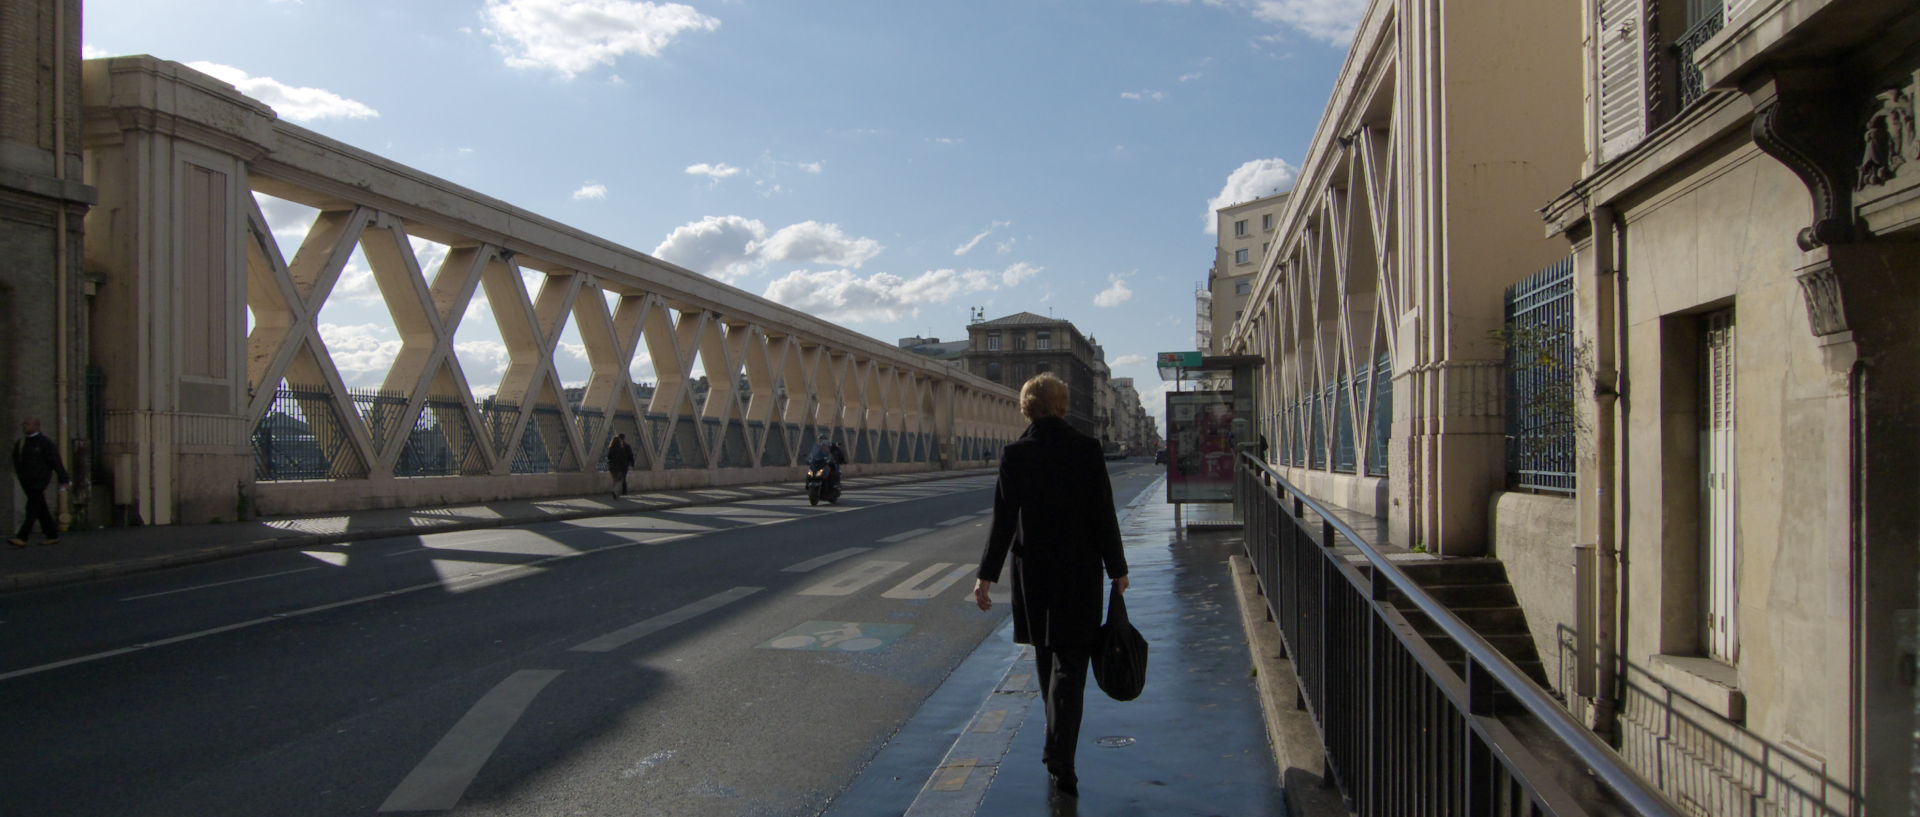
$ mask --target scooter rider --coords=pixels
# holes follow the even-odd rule
[[[826,435],[820,435],[815,448],[810,456],[810,460],[816,460],[825,459],[829,466],[828,485],[835,489],[839,488],[841,476],[841,465],[847,462],[847,456],[843,448],[832,440]]]

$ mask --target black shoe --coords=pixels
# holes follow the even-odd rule
[[[1063,775],[1049,771],[1049,783],[1052,790],[1060,795],[1071,798],[1077,798],[1077,777],[1070,772]]]

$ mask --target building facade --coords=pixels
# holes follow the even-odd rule
[[[75,479],[65,508],[56,508],[56,515],[80,507],[76,520],[90,522],[85,513],[95,460],[92,443],[99,431],[89,422],[87,321],[91,287],[83,273],[83,221],[96,192],[84,182],[80,74],[81,1],[77,0],[10,2],[0,17],[0,121],[0,257],[7,261],[0,265],[0,427],[9,439],[17,437],[23,418],[39,418],[45,434],[56,442]],[[11,457],[0,457],[0,479],[4,479],[7,499],[0,502],[0,525],[10,536],[20,523],[25,500],[13,476]]]
[[[1594,547],[1587,626],[1599,634],[1591,661],[1599,721],[1613,727],[1629,758],[1680,781],[1675,796],[1724,813],[1905,814],[1911,811],[1917,509],[1912,496],[1916,406],[1920,404],[1920,156],[1914,99],[1920,96],[1920,6],[1897,0],[1716,0],[1686,4],[1607,0],[1586,4],[1587,128],[1582,175],[1545,213],[1572,248],[1580,346],[1591,351],[1594,387],[1582,405],[1579,540]]]
[[[964,356],[966,369],[970,373],[1016,390],[1031,376],[1050,371],[1064,381],[1069,388],[1070,408],[1067,420],[1078,430],[1098,438],[1101,430],[1096,422],[1095,346],[1071,322],[1027,312],[1018,313],[968,326],[969,344]]]
[[[1217,242],[1214,262],[1209,271],[1207,285],[1209,307],[1205,311],[1205,320],[1210,321],[1209,338],[1225,338],[1230,336],[1236,322],[1243,319],[1255,278],[1274,240],[1282,211],[1290,194],[1278,193],[1216,209]]]

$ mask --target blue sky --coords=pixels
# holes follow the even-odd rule
[[[1134,376],[1158,415],[1153,352],[1193,348],[1193,292],[1212,261],[1211,208],[1287,188],[1320,116],[1365,0],[972,0],[960,2],[718,0],[685,4],[592,0],[86,0],[83,37],[89,57],[143,53],[194,65],[273,105],[284,119],[890,342],[907,335],[962,338],[971,306],[993,317],[1024,310],[1064,317],[1103,343],[1117,376]],[[324,337],[349,384],[378,385],[399,342],[362,269],[350,269],[322,317]],[[457,337],[462,367],[477,392],[489,392],[505,359],[489,316],[476,307]],[[564,381],[585,380],[586,364],[570,332],[556,361]],[[268,218],[297,242],[301,209],[268,201]],[[651,379],[645,360],[635,362],[635,379]]]

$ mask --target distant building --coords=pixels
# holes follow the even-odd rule
[[[1095,347],[1071,322],[1026,312],[1019,312],[1001,318],[968,325],[968,347],[963,355],[965,367],[971,373],[1017,389],[1029,378],[1042,372],[1052,372],[1069,386],[1070,405],[1067,420],[1077,429],[1092,436],[1101,435],[1096,420]]]
[[[1280,216],[1290,194],[1279,193],[1221,208],[1216,211],[1217,229],[1216,257],[1209,274],[1204,297],[1197,297],[1197,335],[1207,341],[1195,345],[1202,351],[1217,353],[1211,339],[1225,339],[1232,334],[1235,323],[1243,318],[1257,272],[1272,243]]]

